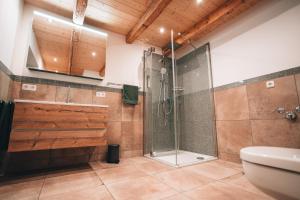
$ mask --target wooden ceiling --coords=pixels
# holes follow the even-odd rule
[[[239,15],[263,0],[202,0],[201,4],[194,0],[88,0],[84,23],[114,32],[127,36],[127,41],[131,42],[136,39],[140,40],[159,47],[165,47],[170,41],[170,30],[173,29],[175,33],[177,43],[184,44],[191,39],[198,39],[206,34],[215,30],[216,28]],[[67,17],[72,18],[74,7],[76,7],[76,0],[25,0],[25,2],[31,4]],[[165,30],[164,35],[158,32],[162,26]],[[131,34],[135,29],[137,34],[130,38]]]
[[[91,32],[81,29],[77,29],[71,26],[66,25],[60,22],[54,21],[49,22],[48,18],[36,16],[35,15],[33,23],[33,29],[44,65],[44,69],[50,71],[75,75],[82,76],[85,69],[86,70],[93,71],[103,75],[105,66],[106,46],[106,37],[93,32]],[[91,55],[95,51],[95,56]]]

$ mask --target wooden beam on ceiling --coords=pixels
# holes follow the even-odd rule
[[[76,3],[76,5],[73,12],[73,22],[78,25],[83,25],[84,20],[85,16],[85,12],[88,4],[88,0],[77,0]]]
[[[137,39],[157,18],[163,11],[172,0],[155,0],[154,2],[150,4],[150,5],[144,14],[136,24],[129,32],[126,37],[126,41],[127,43],[131,43]]]
[[[256,4],[256,3],[261,2],[258,0],[228,0],[221,6],[207,16],[203,19],[201,20],[192,27],[183,33],[175,39],[176,44],[180,46],[182,46],[187,43],[193,39],[199,39],[199,36],[202,36],[210,32],[211,32],[219,26],[227,22],[228,20],[233,18],[245,11]],[[163,50],[164,54],[169,54],[170,52],[170,45],[167,45]]]

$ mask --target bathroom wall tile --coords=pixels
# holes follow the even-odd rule
[[[139,156],[143,156],[143,150],[133,150],[125,151],[127,150],[122,150],[121,153],[121,158],[130,158]]]
[[[121,149],[124,150],[140,150],[142,149],[143,141],[143,122],[141,121],[137,121],[135,122],[122,122],[122,135],[121,139],[122,139],[121,145]]]
[[[107,129],[107,134],[106,132],[108,144],[121,144],[121,139],[122,133],[121,126],[121,122],[108,122],[107,125],[108,126]]]
[[[249,102],[250,114],[250,119],[279,119],[283,116],[279,114],[275,111],[279,107],[283,107],[287,110],[291,110],[295,108],[298,104],[298,99],[294,76],[287,76],[275,79],[274,80],[275,84],[275,88],[266,88],[266,81],[263,81],[247,85],[248,98]]]
[[[70,88],[69,97],[69,102],[74,103],[91,104],[92,104],[92,96],[93,90],[86,89],[74,88]]]
[[[225,152],[233,154],[239,154],[240,149],[244,147],[251,146],[252,144],[252,139],[250,121],[248,120],[243,120],[239,121],[217,121],[216,125],[217,127],[218,148],[219,152]]]
[[[139,94],[139,98],[138,103],[137,105],[130,105],[122,103],[122,121],[138,121],[142,120],[143,116],[143,99]]]
[[[236,163],[241,163],[240,155],[235,153],[231,153],[223,152],[219,151],[218,154],[218,158],[222,160]]]
[[[56,88],[56,92],[55,101],[58,102],[66,102],[68,101],[68,97],[69,89],[68,87],[58,86]]]
[[[33,84],[37,86],[37,90],[36,91],[32,91],[24,90],[21,89],[20,93],[20,97],[21,99],[38,100],[51,101],[55,101],[56,88],[57,87],[53,85],[39,84]],[[23,82],[22,84],[24,84]]]
[[[283,119],[280,119],[276,120],[252,120],[251,123],[253,139],[253,144],[255,145],[272,146],[285,147],[296,148],[300,148],[300,123],[299,121],[295,122],[291,122],[287,120]]]
[[[249,113],[247,95],[246,86],[239,86],[241,87],[237,87],[218,91],[215,92],[215,105],[216,119],[219,120],[242,120],[249,119]]]
[[[21,86],[21,82],[13,81],[12,91],[11,95],[12,93],[12,99],[20,99]]]
[[[109,121],[121,121],[122,115],[122,108],[121,93],[115,92],[104,92],[106,93],[106,97],[96,97],[96,91],[98,90],[93,90],[93,95],[92,93],[93,99],[93,104],[108,105],[109,107],[108,109],[109,115],[108,117]]]

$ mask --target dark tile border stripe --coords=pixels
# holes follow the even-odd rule
[[[62,81],[48,79],[32,77],[13,75],[13,74],[0,60],[0,71],[2,71],[9,76],[12,80],[20,82],[32,83],[41,84],[49,84],[58,86],[69,87],[79,88],[86,89],[91,89],[104,91],[111,92],[121,92],[122,90],[123,89],[102,86],[98,86],[89,84],[76,83],[72,82]],[[285,76],[299,74],[300,72],[300,66],[292,68],[285,70],[280,71],[273,73],[264,75],[253,78],[247,79],[242,82],[235,82],[228,84],[220,86],[214,88],[214,91],[217,91],[236,87],[252,83],[283,77]],[[145,92],[139,90],[139,94],[141,95]]]
[[[260,76],[253,78],[247,79],[241,82],[235,82],[228,84],[216,87],[213,89],[216,91],[232,88],[257,82],[261,81],[265,81],[268,80],[282,77],[292,75],[299,74],[300,72],[300,66],[298,67],[292,68],[285,70],[280,71],[273,73]]]

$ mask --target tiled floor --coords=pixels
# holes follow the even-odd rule
[[[241,200],[245,199],[249,199],[263,200],[272,198],[263,193],[252,185],[245,177],[242,172],[242,167],[238,164],[217,160],[181,168],[174,168],[144,157],[137,157],[124,160],[118,165],[96,162],[90,163],[91,167],[63,170],[50,172],[29,177],[15,178],[14,180],[4,181],[0,182],[0,199],[11,200],[35,200],[39,199],[56,200],[140,200],[200,200],[210,200],[237,199]]]

